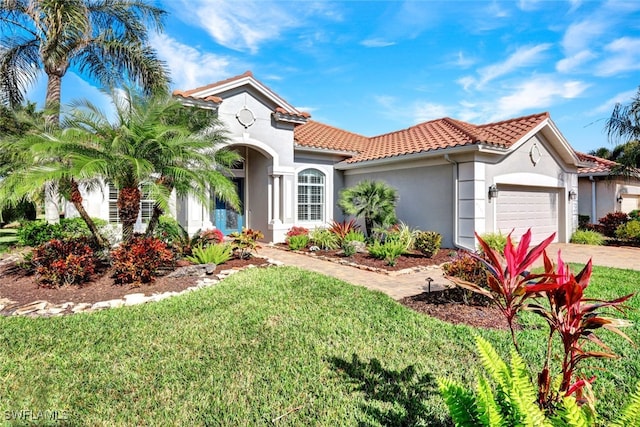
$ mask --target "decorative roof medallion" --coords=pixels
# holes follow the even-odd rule
[[[537,143],[534,142],[529,152],[529,156],[531,161],[534,166],[540,161],[541,157],[541,153],[539,148],[538,147]]]
[[[253,112],[246,107],[241,108],[236,115],[236,118],[240,124],[246,128],[247,128],[254,124],[256,120],[255,116],[254,116]]]

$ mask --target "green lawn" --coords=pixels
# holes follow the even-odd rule
[[[509,334],[449,325],[406,309],[383,294],[379,294],[323,276],[293,268],[251,269],[228,278],[218,286],[148,305],[50,319],[0,318],[0,413],[7,417],[7,411],[65,411],[67,425],[319,425],[446,425],[450,422],[433,380],[446,374],[467,381],[473,381],[476,363],[472,333],[480,333],[506,354],[509,349]],[[606,363],[587,363],[599,372],[594,389],[600,398],[599,407],[605,416],[620,410],[640,373],[640,350],[625,343],[612,334],[604,334],[604,339],[624,358]],[[640,272],[595,268],[591,295],[610,297],[635,290],[640,282]],[[524,354],[537,367],[543,354],[546,331],[537,320],[525,315],[526,330],[519,334]],[[626,330],[636,342],[640,342],[638,327]],[[638,310],[626,316],[638,321]],[[629,304],[639,308],[638,297]]]
[[[5,251],[12,245],[17,244],[17,238],[16,234],[18,229],[12,228],[0,228],[0,253]]]

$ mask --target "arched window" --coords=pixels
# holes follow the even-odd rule
[[[325,197],[325,183],[324,174],[317,170],[313,169],[305,169],[298,174],[298,221],[323,221]]]

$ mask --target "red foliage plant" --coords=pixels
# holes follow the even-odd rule
[[[34,249],[32,256],[31,262],[38,276],[38,281],[42,284],[50,286],[58,286],[76,284],[81,284],[91,276],[95,271],[95,260],[94,253],[85,237],[76,239],[62,240],[54,239]]]
[[[156,238],[150,237],[134,236],[130,241],[122,243],[119,247],[112,251],[111,255],[113,260],[114,274],[113,276],[117,284],[127,284],[131,283],[138,284],[152,282],[155,278],[159,268],[171,264],[174,260],[172,252],[168,249],[165,243]]]
[[[201,241],[205,244],[215,244],[222,243],[224,239],[224,234],[218,229],[209,229],[201,232],[199,237]]]
[[[615,233],[618,227],[625,224],[629,221],[629,217],[626,213],[622,212],[611,212],[606,215],[598,220],[602,227],[602,231],[605,236],[611,237],[615,237]]]
[[[299,235],[307,235],[309,234],[309,230],[307,228],[299,226],[292,226],[286,234],[287,237],[291,237]]]
[[[350,232],[355,231],[360,229],[360,226],[357,224],[355,219],[350,219],[352,220],[346,221],[338,222],[334,220],[329,228],[330,231],[338,236],[341,240],[344,239],[346,235]]]

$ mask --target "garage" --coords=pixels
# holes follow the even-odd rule
[[[554,241],[558,241],[560,201],[559,190],[547,188],[515,186],[498,186],[499,193],[497,198],[496,215],[496,229],[506,234],[513,230],[513,236],[518,240],[530,227],[532,231],[532,243],[538,243],[546,238],[552,233],[556,233]]]
[[[640,209],[640,195],[632,194],[621,194],[621,212],[628,213],[634,210]]]

